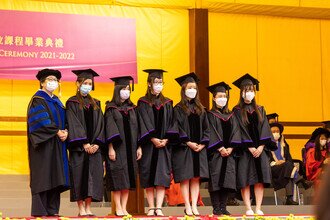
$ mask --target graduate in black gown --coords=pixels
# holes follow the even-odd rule
[[[130,87],[130,80],[134,79],[130,76],[111,78],[115,83],[114,91],[112,100],[106,103],[105,116],[105,132],[106,144],[108,147],[108,156],[106,156],[106,176],[107,188],[111,191],[113,191],[113,197],[116,209],[116,215],[119,216],[129,215],[126,208],[129,194],[129,190],[132,190],[136,188],[136,177],[137,165],[136,161],[140,159],[142,155],[141,147],[137,147],[137,141],[138,123],[135,109],[135,105],[131,102],[130,97],[131,88]]]
[[[104,144],[104,120],[100,105],[100,101],[94,98],[89,94],[91,90],[94,90],[94,77],[99,75],[97,73],[90,69],[84,70],[76,70],[72,71],[77,75],[76,87],[77,85],[76,95],[69,98],[66,104],[67,112],[67,119],[69,134],[69,149],[70,171],[72,184],[71,195],[71,201],[77,201],[80,216],[94,216],[90,209],[92,201],[102,201],[103,197],[103,168],[101,150]]]
[[[148,216],[158,215],[163,217],[162,206],[165,194],[165,188],[170,186],[171,158],[171,147],[170,145],[172,140],[178,139],[178,132],[175,126],[173,118],[173,101],[167,98],[162,94],[163,84],[163,74],[164,70],[158,69],[148,69],[143,71],[148,72],[148,77],[147,81],[148,85],[146,95],[140,98],[138,102],[137,108],[139,127],[138,141],[142,148],[143,155],[139,161],[139,173],[141,186],[146,189],[146,195],[149,207]],[[156,208],[154,201],[154,189],[156,192]]]
[[[230,86],[224,82],[221,82],[208,87],[208,89],[212,94],[212,109],[208,113],[208,117],[210,125],[210,140],[208,148],[208,154],[210,175],[209,188],[210,195],[213,208],[213,214],[218,215],[230,215],[226,208],[227,200],[229,193],[232,193],[236,191],[236,165],[235,148],[237,149],[241,144],[241,138],[240,129],[236,118],[233,112],[228,109],[229,94]]]
[[[63,105],[57,96],[52,93],[58,88],[61,73],[58,70],[46,69],[39,71],[36,77],[40,82],[40,89],[32,97],[27,110],[27,118],[28,120],[27,127],[28,150],[30,173],[30,184],[32,197],[31,216],[55,216],[59,214],[60,202],[60,193],[68,189],[69,185],[69,176],[67,152],[65,139],[67,139],[68,133],[65,127],[65,110]]]
[[[256,104],[255,94],[256,90],[258,91],[259,86],[259,81],[248,74],[246,74],[233,83],[236,87],[240,88],[240,96],[238,105],[234,107],[233,111],[237,118],[240,126],[242,141],[245,147],[242,149],[241,154],[238,160],[237,181],[237,186],[241,191],[243,200],[246,207],[246,215],[255,215],[251,208],[250,195],[250,186],[254,186],[254,189],[256,201],[256,207],[255,214],[260,215],[264,215],[261,209],[264,187],[271,185],[271,173],[268,154],[266,151],[274,150],[277,149],[266,115],[265,108]]]
[[[181,100],[174,108],[174,113],[176,122],[178,125],[180,136],[180,143],[174,147],[172,151],[173,171],[174,179],[176,183],[180,183],[181,192],[185,202],[185,214],[190,215],[199,215],[197,208],[197,203],[199,194],[200,182],[208,180],[209,176],[207,156],[207,147],[209,140],[209,125],[206,112],[199,99],[197,84],[199,80],[195,73],[190,73],[175,79],[181,87]],[[191,198],[191,204],[190,206],[189,191]]]

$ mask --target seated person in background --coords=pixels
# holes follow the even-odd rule
[[[329,131],[330,129],[328,128],[327,127],[327,122],[322,122],[326,125],[325,128],[316,128],[313,132],[310,139],[309,139],[305,145],[306,152],[310,149],[315,147],[315,140],[320,131],[324,130],[328,130]],[[328,140],[327,147],[328,151],[330,151],[329,148],[330,150],[330,143]]]
[[[293,195],[294,183],[301,183],[305,189],[309,188],[312,184],[312,182],[306,181],[303,177],[298,174],[298,169],[295,167],[290,153],[289,146],[285,141],[285,139],[282,133],[284,129],[283,125],[279,123],[271,123],[270,126],[275,140],[278,148],[274,151],[271,151],[271,164],[270,162],[271,167],[273,184],[275,191],[284,188],[286,189],[286,200],[285,205],[298,205],[298,203],[293,200]]]
[[[323,171],[323,165],[328,163],[329,159],[328,158],[327,141],[330,135],[330,133],[327,129],[323,128],[318,128],[312,133],[315,137],[315,142],[314,140],[315,147],[308,150],[306,154],[306,173],[307,179],[313,181],[317,186],[319,183],[319,178],[321,174]]]
[[[298,167],[299,173],[299,175],[303,176],[306,180],[305,169],[305,156],[303,156],[303,160],[293,159],[292,160],[294,164],[298,163],[299,165],[299,169]],[[275,123],[280,123],[279,119],[279,115],[276,113],[269,113],[271,114],[267,114],[266,116],[268,120],[268,123],[271,124],[277,122]],[[287,145],[288,145],[288,144],[284,138],[285,137],[281,138],[284,139],[284,144]]]

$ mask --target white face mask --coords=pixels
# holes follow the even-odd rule
[[[217,98],[215,101],[218,106],[223,107],[225,106],[227,102],[227,98]]]
[[[320,144],[322,147],[326,145],[327,141],[328,140],[320,140]]]
[[[242,97],[248,101],[251,102],[255,96],[255,95],[254,91],[249,91],[244,94],[244,92],[242,96]]]
[[[130,96],[130,90],[122,89],[120,91],[120,98],[123,100],[127,100]]]
[[[187,89],[185,90],[185,94],[188,98],[193,99],[196,97],[197,91],[196,89],[192,88],[191,89]]]
[[[47,91],[52,92],[58,88],[58,82],[56,81],[48,81],[46,84],[46,89]]]
[[[161,84],[154,84],[153,87],[153,91],[157,94],[161,93],[163,89],[163,85]]]
[[[274,133],[273,134],[274,138],[277,142],[278,141],[280,137],[280,133],[276,132]]]
[[[92,89],[92,87],[93,86],[89,85],[82,84],[80,88],[81,93],[84,95],[85,95],[89,94]]]

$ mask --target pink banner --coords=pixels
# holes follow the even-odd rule
[[[137,67],[136,56],[136,28],[134,19],[93,16],[49,13],[14,11],[0,10],[0,78],[21,79],[34,79],[38,70],[45,68],[53,68],[62,71],[63,80],[73,80],[75,77],[71,70],[90,68],[94,69],[100,76],[96,81],[109,81],[108,77],[131,75],[136,80]]]

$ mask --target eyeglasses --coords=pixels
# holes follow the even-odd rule
[[[53,81],[58,82],[58,79],[54,78],[46,78],[46,80],[52,82]]]

